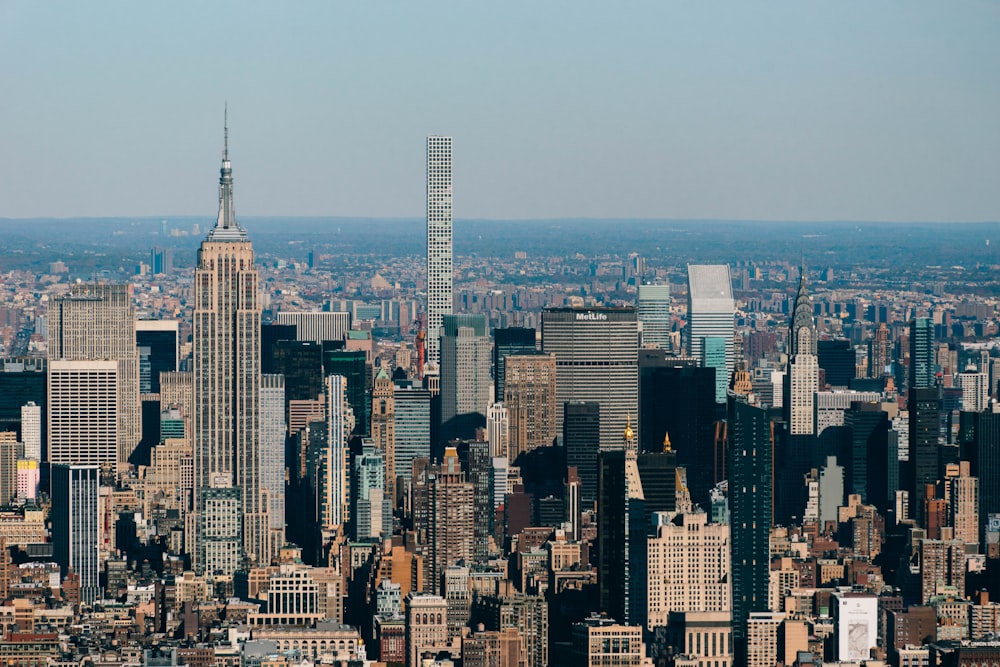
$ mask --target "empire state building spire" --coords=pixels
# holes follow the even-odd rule
[[[237,224],[233,199],[233,185],[232,170],[228,150],[228,108],[226,107],[224,118],[224,144],[219,184],[219,210],[216,224],[209,234],[210,239],[216,241],[243,241],[247,240],[246,232]]]

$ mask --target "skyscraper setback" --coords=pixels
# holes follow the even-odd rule
[[[453,312],[453,304],[452,189],[452,137],[429,136],[426,147],[427,176],[427,360],[437,363],[439,358],[442,317]]]
[[[195,515],[202,511],[203,499],[218,496],[217,490],[233,488],[239,497],[238,511],[242,521],[242,545],[232,540],[225,542],[228,550],[242,546],[243,556],[254,562],[269,562],[267,534],[268,520],[261,490],[260,411],[260,338],[261,308],[258,298],[258,274],[254,266],[253,248],[244,229],[238,225],[234,211],[232,171],[228,153],[228,133],[227,129],[220,174],[219,212],[216,224],[200,246],[194,284],[192,367],[194,380]],[[197,553],[207,561],[197,563],[197,570],[210,573],[231,562],[236,554],[203,548],[204,535],[199,533]],[[215,510],[231,505],[214,503]]]

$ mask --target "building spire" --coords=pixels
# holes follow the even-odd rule
[[[246,240],[246,234],[237,224],[233,199],[233,182],[231,164],[228,151],[228,101],[224,108],[224,142],[219,184],[219,210],[216,224],[209,235],[212,240],[235,241]]]

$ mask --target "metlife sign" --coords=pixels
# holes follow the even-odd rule
[[[586,312],[582,312],[576,313],[575,321],[608,321],[608,316],[604,313],[588,311]]]

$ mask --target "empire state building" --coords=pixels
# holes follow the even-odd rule
[[[232,573],[245,562],[267,564],[270,559],[267,544],[267,500],[261,487],[260,414],[260,339],[261,309],[253,249],[245,231],[236,222],[233,200],[233,177],[228,152],[228,132],[226,128],[220,180],[218,220],[200,246],[194,284],[193,345],[194,415],[194,499],[195,561],[197,571],[211,575],[217,572]]]

